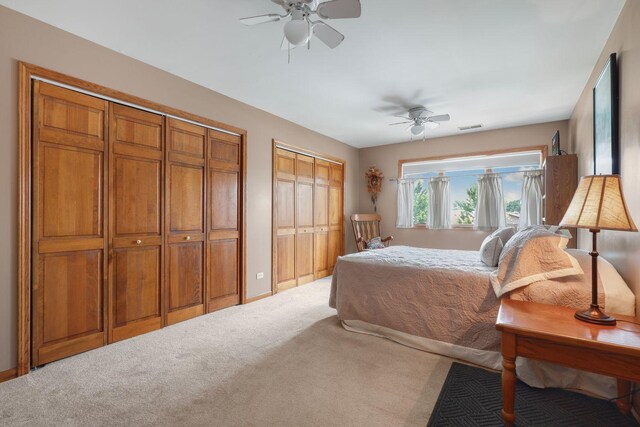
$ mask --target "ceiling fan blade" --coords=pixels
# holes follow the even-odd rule
[[[360,0],[332,0],[320,4],[317,9],[316,12],[319,16],[325,19],[338,19],[357,18],[361,16],[361,7]]]
[[[251,26],[260,24],[265,23],[278,21],[281,19],[281,15],[277,14],[268,14],[264,15],[243,18],[239,21],[246,25]]]
[[[450,120],[450,116],[447,114],[443,114],[445,115],[432,116],[428,118],[429,121],[438,122],[448,121]]]
[[[429,121],[424,122],[423,125],[424,126],[427,128],[434,129],[438,127],[439,125],[439,123],[428,120]]]
[[[411,120],[411,118],[407,116],[399,114],[393,114],[393,118],[394,117],[402,118],[407,120]]]
[[[282,6],[285,6],[285,4],[284,0],[271,0],[272,2]]]
[[[390,124],[389,126],[401,125],[411,123],[411,124],[415,123],[411,120],[409,121],[401,122]]]
[[[344,35],[339,32],[327,24],[320,21],[311,23],[313,24],[313,34],[325,44],[332,49],[336,47],[341,44],[344,39]]]

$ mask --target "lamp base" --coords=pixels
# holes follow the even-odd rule
[[[589,309],[582,311],[577,311],[575,314],[575,318],[579,320],[595,324],[604,325],[616,325],[616,319],[610,316],[605,313],[596,305],[592,305]]]

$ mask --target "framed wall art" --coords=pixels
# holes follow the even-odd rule
[[[618,75],[616,54],[612,53],[606,63],[593,88],[594,164],[594,174],[619,174],[619,128],[618,105]]]

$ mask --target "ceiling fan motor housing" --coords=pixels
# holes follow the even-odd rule
[[[408,112],[411,119],[414,120],[427,117],[433,113],[424,107],[413,107],[415,108],[411,108]]]

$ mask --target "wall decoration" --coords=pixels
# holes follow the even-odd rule
[[[619,137],[618,132],[619,128],[618,105],[618,75],[616,59],[616,54],[612,53],[599,76],[593,89],[594,161],[594,174],[619,174]]]
[[[381,191],[382,181],[384,176],[380,170],[375,166],[371,166],[365,174],[367,181],[368,191],[371,196],[371,200],[374,206],[374,212],[377,212],[377,208],[376,204],[377,200],[377,196]]]
[[[554,134],[552,138],[552,155],[555,156],[563,154],[560,148],[560,134],[558,129]]]

